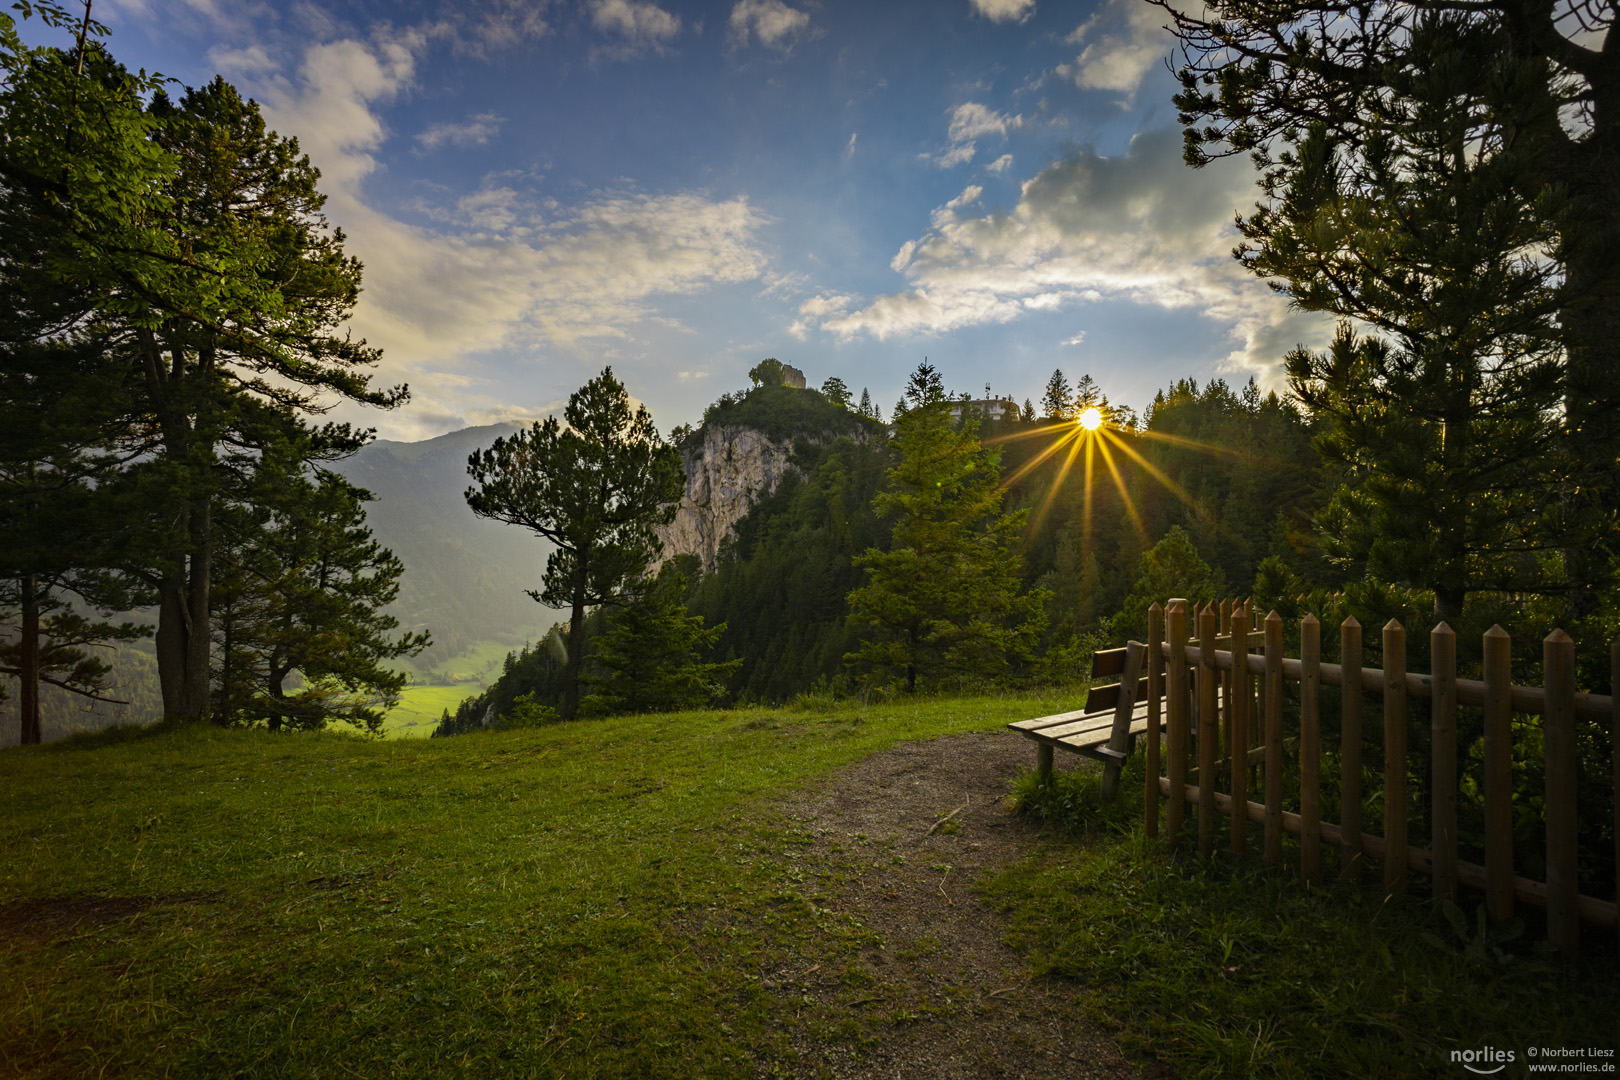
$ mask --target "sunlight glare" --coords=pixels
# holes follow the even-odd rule
[[[1101,411],[1093,406],[1083,411],[1079,418],[1080,425],[1089,431],[1094,431],[1102,425],[1103,419]]]

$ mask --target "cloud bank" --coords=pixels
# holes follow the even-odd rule
[[[1295,342],[1316,343],[1324,339],[1323,319],[1290,311],[1285,301],[1242,271],[1231,258],[1233,210],[1253,200],[1252,177],[1243,162],[1196,171],[1182,165],[1180,132],[1172,129],[1137,135],[1125,156],[1105,157],[1083,151],[1052,165],[1024,184],[1018,204],[1008,213],[969,212],[982,192],[974,185],[934,212],[929,231],[902,246],[890,266],[909,280],[910,288],[860,303],[847,295],[817,297],[801,305],[793,331],[805,336],[817,328],[846,341],[862,335],[879,340],[1017,320],[1028,314],[1107,298],[1167,309],[1190,309],[1229,326],[1234,345],[1227,364],[1238,370],[1268,372]]]
[[[328,215],[347,232],[347,249],[365,263],[365,291],[352,320],[353,332],[385,350],[381,381],[409,380],[426,406],[455,400],[461,416],[496,415],[502,404],[497,392],[484,392],[458,372],[472,355],[503,349],[535,353],[572,348],[587,340],[625,338],[638,322],[658,317],[656,300],[761,277],[767,265],[754,240],[766,220],[743,196],[716,200],[701,192],[650,194],[630,190],[599,191],[568,207],[525,195],[507,186],[486,186],[447,205],[423,208],[435,228],[412,224],[371,205],[363,183],[379,166],[376,156],[388,136],[379,109],[411,86],[417,58],[428,44],[424,34],[408,31],[369,41],[345,40],[309,47],[294,78],[270,78],[260,96],[269,125],[284,135],[294,135],[322,170]],[[493,117],[475,117],[471,125],[433,127],[416,139],[424,145],[463,145],[486,137],[478,128],[499,122]],[[444,424],[444,416],[413,408],[418,424]]]

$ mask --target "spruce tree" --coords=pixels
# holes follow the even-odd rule
[[[1060,368],[1053,372],[1046,386],[1041,403],[1043,417],[1050,419],[1063,419],[1070,415],[1072,404],[1071,388],[1066,377]]]
[[[364,520],[369,494],[328,471],[307,472],[301,447],[282,444],[260,458],[247,497],[223,510],[219,522],[219,586],[214,593],[216,718],[225,723],[318,731],[336,719],[375,734],[407,682],[406,674],[390,667],[392,661],[418,653],[432,642],[428,631],[398,634],[398,620],[382,610],[396,598],[404,564],[374,539]]]
[[[600,714],[666,712],[708,706],[724,692],[726,681],[742,663],[742,659],[711,663],[705,659],[727,627],[724,623],[705,628],[703,617],[689,614],[684,599],[690,583],[679,559],[666,564],[656,578],[634,584],[624,603],[609,616],[607,631],[593,640],[590,655],[592,667],[600,672],[582,679],[593,691],[580,703],[584,712]]]
[[[1022,560],[1016,551],[1027,513],[1002,514],[998,452],[980,446],[975,412],[967,409],[960,424],[950,417],[950,404],[937,371],[925,362],[911,375],[891,446],[900,459],[889,472],[889,488],[874,499],[876,510],[895,521],[890,550],[868,549],[856,562],[867,571],[867,581],[848,595],[851,622],[868,629],[867,641],[845,659],[882,676],[900,678],[910,693],[922,682],[995,680],[1027,661],[1044,624],[1043,591],[1024,592],[1021,581]]]

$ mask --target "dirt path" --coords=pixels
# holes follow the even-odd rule
[[[1049,980],[1034,981],[1026,964],[1002,942],[1007,928],[1001,916],[977,900],[971,887],[988,872],[1022,858],[1038,843],[1034,829],[1011,815],[1004,804],[1012,777],[1033,764],[1034,745],[1011,732],[992,732],[905,744],[864,760],[786,806],[789,813],[814,839],[800,858],[799,874],[825,896],[825,906],[860,921],[883,945],[864,948],[854,971],[776,972],[773,989],[788,999],[811,997],[846,1010],[885,1009],[882,1020],[863,1016],[870,1043],[855,1051],[848,1043],[806,1037],[797,1048],[800,1074],[891,1080],[1008,1078],[1139,1077],[1145,1073],[1124,1061],[1112,1041],[1081,1019],[1071,990]],[[861,995],[862,979],[870,979],[870,995]]]

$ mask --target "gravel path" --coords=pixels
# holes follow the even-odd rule
[[[1040,843],[1033,828],[1010,814],[1004,804],[1013,778],[1034,763],[1034,746],[1012,732],[990,732],[905,744],[863,760],[786,805],[786,810],[814,839],[798,861],[806,880],[820,880],[827,907],[857,919],[883,943],[862,950],[861,976],[873,979],[873,1001],[900,1002],[915,1019],[865,1025],[874,1041],[855,1051],[848,1043],[804,1037],[797,1041],[795,1075],[890,1080],[1016,1078],[1142,1077],[1143,1070],[1124,1061],[1111,1040],[1080,1017],[1073,989],[1052,980],[1032,980],[1028,966],[1002,942],[1007,929],[1001,916],[974,897],[973,884],[988,873],[1024,857]],[[849,972],[779,972],[766,983],[787,1000],[804,1001],[807,996],[851,1011],[871,1006],[852,997]]]

